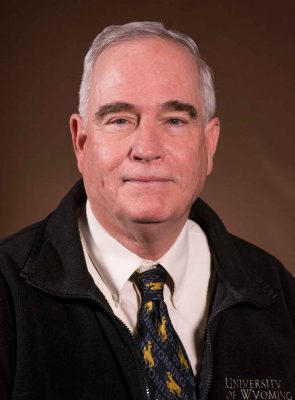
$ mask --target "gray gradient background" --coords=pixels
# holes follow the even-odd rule
[[[1,187],[0,210],[0,238],[5,236],[26,225],[44,217],[54,208],[65,193],[79,177],[72,149],[68,126],[68,116],[77,109],[77,96],[84,54],[96,34],[106,25],[137,20],[162,20],[166,26],[186,32],[195,39],[204,58],[214,70],[218,103],[218,114],[222,122],[222,134],[213,173],[202,196],[219,214],[230,231],[260,246],[278,257],[291,272],[295,273],[294,228],[294,194],[295,52],[295,2],[290,0],[272,1],[188,1],[106,1],[28,1],[24,2],[16,1],[1,5],[0,37],[1,41],[1,114],[0,181]]]

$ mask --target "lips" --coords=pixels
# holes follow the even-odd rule
[[[157,183],[172,182],[170,181],[174,180],[169,177],[165,177],[153,176],[154,175],[148,176],[143,176],[139,175],[141,176],[136,176],[124,177],[123,180],[124,182],[137,183]]]
[[[124,179],[125,181],[132,182],[166,182],[172,180],[170,179],[160,177],[148,176],[141,176],[139,177],[135,177]]]

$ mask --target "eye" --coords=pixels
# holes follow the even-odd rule
[[[125,133],[123,134],[128,133],[135,129],[135,128],[137,124],[137,118],[132,115],[119,114],[115,115],[108,115],[103,122],[103,128],[108,132]]]
[[[122,126],[126,125],[130,122],[127,119],[123,118],[115,118],[117,119],[113,119],[109,121],[108,120],[108,124],[112,124],[120,126]]]
[[[174,117],[176,118],[169,118],[167,121],[168,124],[172,126],[178,126],[183,125],[187,123],[185,120],[178,118]]]

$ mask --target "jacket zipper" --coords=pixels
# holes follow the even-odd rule
[[[125,329],[131,337],[133,341],[136,348],[137,349],[134,336],[133,334],[127,325],[118,317],[102,303],[91,297],[90,297],[84,296],[86,297],[80,297],[80,298],[94,301],[110,316],[117,320]],[[141,372],[144,379],[145,388],[146,394],[146,400],[151,400],[150,395],[150,389],[147,380],[146,375],[143,368],[141,367],[140,373]],[[73,298],[77,298],[75,297],[73,296]],[[140,364],[141,366],[141,361]]]
[[[134,335],[133,334],[127,325],[118,317],[113,313],[108,310],[103,304],[100,304],[100,305],[109,315],[113,317],[121,323],[124,328],[125,326],[125,328],[132,338],[133,341],[136,348],[137,350],[137,348]],[[146,398],[147,400],[151,400],[150,395],[150,390],[147,379],[146,375],[142,366],[141,367],[141,369],[142,375],[144,379],[144,381],[146,392]],[[143,365],[142,364],[140,361],[140,365]]]
[[[209,317],[208,323],[206,328],[207,334],[207,341],[209,360],[209,369],[208,373],[206,386],[203,397],[199,400],[206,400],[208,396],[210,388],[212,383],[213,371],[213,349],[211,339],[211,335],[210,324],[211,326],[213,320],[216,319],[219,314],[228,309],[234,305],[241,303],[247,302],[249,300],[245,298],[239,300],[233,301],[224,306],[217,307],[213,314]]]

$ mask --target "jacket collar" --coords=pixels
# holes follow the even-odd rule
[[[21,273],[28,283],[48,293],[62,297],[75,298],[84,298],[93,299],[97,301],[104,301],[104,297],[94,284],[92,279],[88,272],[83,252],[78,225],[78,213],[79,209],[86,200],[86,196],[82,180],[79,181],[64,198],[55,211],[46,218],[41,224],[36,234],[32,249]]]
[[[64,297],[93,299],[100,302],[104,301],[104,297],[95,285],[87,270],[78,228],[78,210],[87,199],[82,181],[79,181],[65,197],[55,211],[39,226],[31,252],[21,273],[28,283],[51,294]],[[243,261],[231,237],[218,217],[202,200],[198,199],[192,207],[190,218],[196,221],[202,228],[207,235],[213,258],[216,262],[214,266],[219,279],[236,301],[249,301],[260,307],[271,304],[276,296],[270,286],[257,276],[253,267]]]
[[[212,255],[213,263],[218,279],[228,291],[232,298],[238,302],[243,301],[254,303],[258,307],[263,307],[271,304],[277,296],[271,286],[258,275],[254,266],[251,257],[247,260],[241,255],[234,241],[234,237],[228,233],[222,222],[213,210],[204,202],[199,198],[193,206],[190,214],[190,218],[198,222],[207,236]],[[241,239],[236,238],[236,241],[241,241]]]

